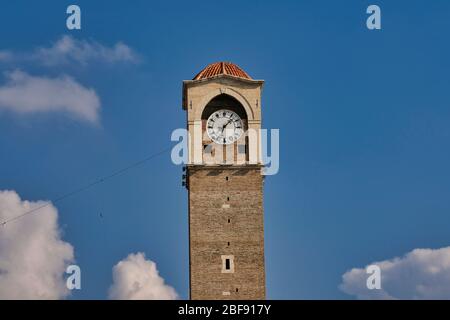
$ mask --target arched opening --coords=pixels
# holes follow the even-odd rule
[[[210,115],[214,112],[221,109],[227,109],[237,113],[241,119],[246,120],[248,119],[247,114],[244,108],[238,100],[231,96],[226,94],[220,94],[214,98],[207,104],[203,110],[201,118],[203,120],[207,120]]]
[[[203,162],[208,164],[245,164],[248,160],[248,139],[247,135],[248,125],[248,116],[245,109],[237,99],[227,94],[220,94],[209,101],[203,110],[201,115],[203,139],[202,138],[203,148]],[[215,130],[208,121],[212,115],[217,114],[219,110],[231,111],[234,115],[227,114],[230,118],[232,130],[241,130],[240,134],[236,134],[236,139],[230,142],[225,140],[219,141],[215,137],[208,134],[208,130]],[[236,114],[240,119],[235,128],[233,128],[234,123],[233,118]],[[222,115],[225,117],[225,113]],[[222,130],[223,133],[223,125]]]

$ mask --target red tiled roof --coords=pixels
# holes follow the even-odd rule
[[[207,66],[194,77],[193,80],[198,80],[205,79],[213,77],[220,75],[228,75],[236,77],[248,79],[252,79],[247,73],[238,66],[232,63],[228,62],[217,62]]]

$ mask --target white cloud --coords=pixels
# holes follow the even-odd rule
[[[118,42],[114,45],[109,47],[93,40],[80,40],[68,35],[64,35],[52,45],[48,47],[40,47],[29,53],[19,53],[8,50],[4,50],[0,51],[0,61],[5,62],[24,62],[28,61],[35,62],[48,66],[54,66],[74,63],[84,65],[91,63],[105,63],[110,64],[122,62],[125,63],[138,63],[141,59],[134,50],[122,42]]]
[[[57,210],[53,205],[48,205],[35,214],[29,215],[25,218],[16,220],[4,226],[0,226],[0,299],[60,299],[66,297],[69,293],[64,279],[64,275],[67,265],[73,261],[73,248],[69,243],[62,241],[57,220],[58,215]],[[43,201],[33,202],[22,200],[15,191],[0,191],[0,221],[7,220],[32,209],[44,205]]]
[[[67,35],[65,35],[58,40],[53,46],[46,48],[39,48],[32,54],[32,58],[46,65],[55,65],[76,62],[84,65],[90,62],[100,62],[111,63],[122,62],[135,63],[139,61],[137,54],[129,47],[125,44],[121,42],[116,43],[113,47],[107,47],[95,41],[79,40]]]
[[[12,111],[21,114],[58,111],[59,112],[64,112],[82,120],[94,123],[98,121],[100,105],[100,100],[95,91],[92,89],[84,87],[69,76],[60,76],[55,78],[51,78],[38,76],[33,76],[21,71],[17,70],[5,74],[7,81],[3,86],[0,86],[0,109]]]
[[[440,249],[415,249],[401,258],[397,258],[371,263],[379,266],[381,270],[381,289],[368,290],[366,286],[366,282],[368,275],[364,269],[355,268],[347,272],[343,276],[343,281],[339,288],[349,295],[354,295],[359,299],[450,299],[450,247],[445,247]]]
[[[159,274],[156,265],[153,261],[147,260],[146,261],[144,253],[139,253],[135,254],[131,254],[125,259],[121,261],[113,267],[113,283],[109,291],[109,296],[111,299],[126,300],[171,300],[177,298],[177,293],[173,288],[165,284],[163,279]]]

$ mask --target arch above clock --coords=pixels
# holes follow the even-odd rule
[[[189,164],[204,164],[204,154],[205,146],[204,134],[214,142],[228,145],[239,141],[241,149],[246,149],[245,153],[249,164],[261,164],[261,139],[259,131],[261,127],[261,94],[264,81],[252,79],[246,72],[234,64],[221,62],[209,65],[196,75],[193,80],[183,80],[183,109],[187,111],[187,127],[190,136],[189,147]],[[222,118],[219,114],[216,122],[212,121],[209,125],[210,133],[207,128],[208,118],[212,113],[211,112],[221,110],[228,112]],[[242,124],[242,131],[252,132],[244,143],[242,139],[244,135],[240,133]]]

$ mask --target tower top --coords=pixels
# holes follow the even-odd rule
[[[226,75],[234,77],[252,80],[252,78],[241,68],[235,64],[230,62],[215,62],[207,66],[194,77],[193,80],[201,80],[216,77],[222,75]]]
[[[217,95],[225,93],[231,95],[240,100],[239,96],[247,102],[258,99],[265,80],[255,80],[246,72],[236,64],[222,61],[209,64],[203,69],[191,80],[183,80],[183,95],[182,108],[187,111],[188,103],[192,110],[192,103],[197,102],[204,104],[198,108],[203,108],[209,101]],[[256,96],[253,97],[251,92],[255,90],[258,91]],[[199,101],[203,99],[210,99],[207,101]]]

